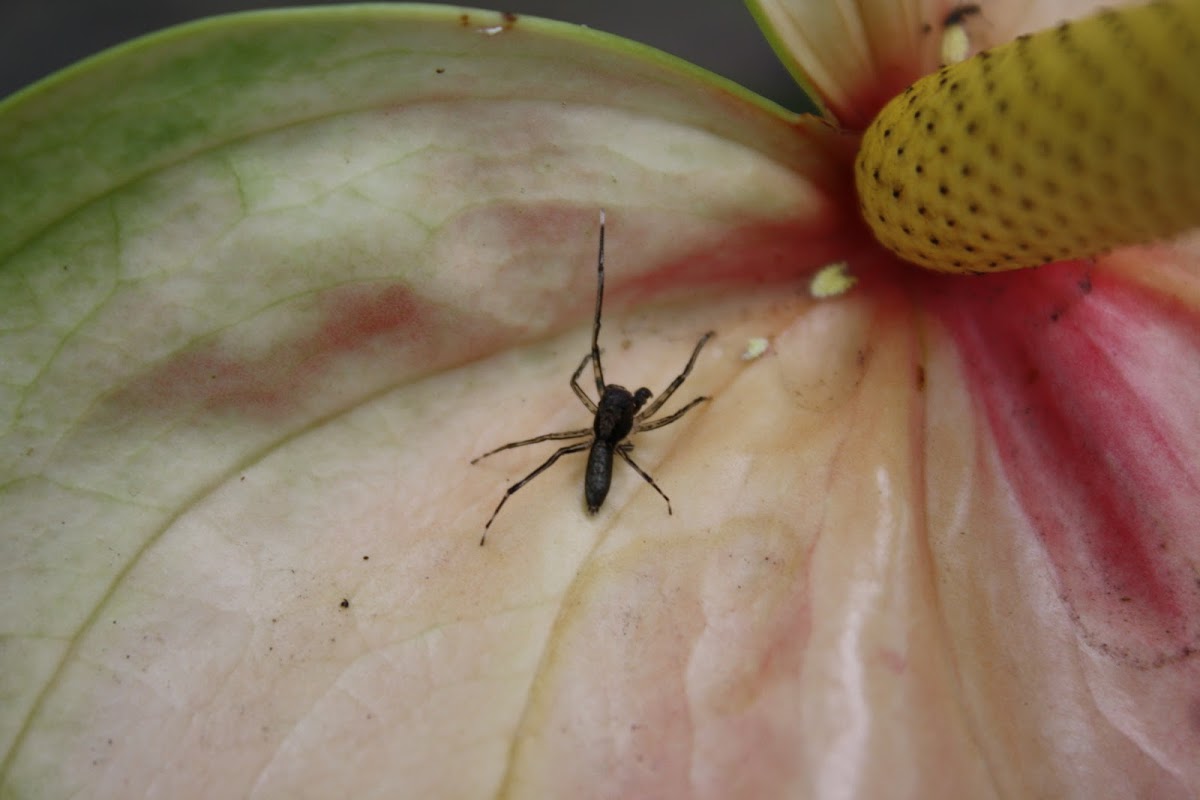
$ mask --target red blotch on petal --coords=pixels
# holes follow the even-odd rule
[[[1032,272],[1015,272],[978,279],[939,282],[933,306],[959,344],[967,374],[1006,474],[1032,527],[1038,532],[1055,569],[1061,592],[1091,645],[1131,663],[1154,667],[1192,654],[1200,645],[1200,368],[1200,319],[1191,308],[1083,263],[1063,263]]]
[[[157,408],[200,408],[210,411],[232,410],[276,416],[303,406],[308,396],[324,389],[323,380],[337,357],[371,348],[397,356],[421,350],[428,339],[429,313],[403,285],[371,284],[333,289],[285,308],[272,310],[280,316],[280,327],[286,331],[275,341],[256,343],[253,317],[245,328],[237,324],[224,333],[179,354],[140,377],[119,393],[119,402]]]

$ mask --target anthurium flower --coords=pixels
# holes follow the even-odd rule
[[[1131,137],[1121,104],[1095,99],[1113,86],[1060,72],[1053,44],[1032,42],[1036,76],[1064,75],[1093,138],[1132,158],[1100,171],[1049,157],[1013,175],[1011,162],[964,138],[968,120],[938,153],[911,115],[904,123],[926,176],[880,143],[894,96],[916,95],[940,121],[954,110],[935,85],[947,4],[756,2],[751,10],[822,110],[798,117],[662,53],[591,31],[496,12],[367,6],[229,16],[138,40],[63,72],[0,104],[0,794],[14,797],[1191,797],[1200,789],[1200,286],[1197,281],[1195,95],[1169,114],[1152,95],[1116,94],[1156,133]],[[590,426],[592,416],[568,385],[589,349],[602,207],[606,223],[606,295],[601,340],[606,381],[659,394],[707,330],[717,331],[664,414],[700,394],[712,397],[669,427],[636,436],[636,458],[672,502],[619,462],[607,501],[593,517],[582,504],[583,456],[567,456],[513,495],[477,545],[495,504],[556,444],[505,451],[471,466],[481,453],[518,438]],[[947,68],[953,80],[987,82],[976,53],[1091,9],[995,1],[956,22],[971,58]],[[978,278],[966,261],[981,234],[1038,244],[1025,225],[1003,225],[1030,198],[1074,248]],[[1181,87],[1196,59],[1195,5],[1116,74]],[[972,213],[967,150],[981,170],[1008,164],[999,193]],[[1040,124],[1019,91],[973,107],[980,130],[995,131],[999,98]],[[1163,228],[1145,205],[1182,197],[1180,215]],[[944,236],[956,214],[995,221]],[[1161,141],[1181,142],[1163,181]]]

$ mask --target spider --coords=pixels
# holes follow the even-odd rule
[[[529,474],[508,488],[486,524],[480,545],[484,545],[488,529],[507,500],[519,490],[565,455],[589,450],[584,480],[584,497],[589,513],[595,514],[603,503],[610,489],[614,453],[636,471],[667,503],[668,514],[672,513],[670,500],[650,476],[628,454],[635,446],[626,439],[633,434],[653,430],[674,422],[695,406],[710,399],[706,396],[697,397],[677,411],[659,419],[651,419],[689,375],[703,346],[715,334],[710,330],[700,338],[683,370],[655,400],[646,406],[653,394],[645,386],[632,392],[622,386],[605,382],[598,343],[604,286],[604,256],[605,214],[601,210],[597,276],[597,290],[590,352],[583,359],[571,377],[570,386],[583,405],[594,415],[592,427],[570,431],[550,433],[500,446],[472,460],[471,464],[505,450],[552,440],[584,439],[560,448]],[[592,365],[599,402],[594,402],[580,386],[578,380],[589,361]]]

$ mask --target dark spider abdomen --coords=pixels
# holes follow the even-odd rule
[[[606,498],[610,487],[613,465],[613,445],[601,439],[597,438],[593,443],[589,451],[584,483],[584,493],[586,503],[589,513],[596,513]]]

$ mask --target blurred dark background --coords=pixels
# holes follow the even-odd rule
[[[742,3],[737,0],[506,0],[498,9],[583,24],[657,47],[726,77],[790,109],[806,111],[809,107],[802,93],[771,50]],[[137,36],[201,17],[246,10],[318,4],[296,0],[47,0],[0,0],[0,98],[76,61]],[[484,0],[478,6],[492,7]]]

